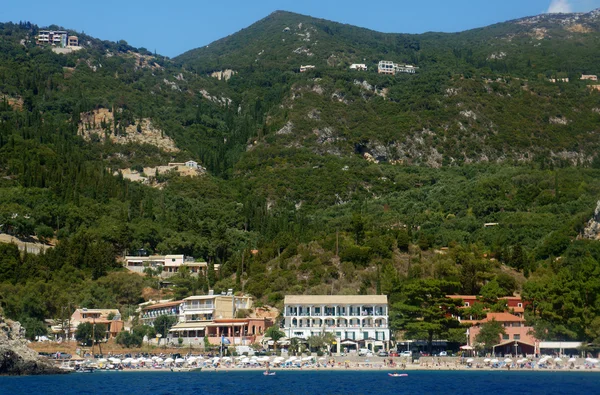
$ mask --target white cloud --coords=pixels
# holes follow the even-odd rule
[[[573,12],[573,8],[569,0],[552,0],[552,1],[547,12],[550,13],[569,13]]]

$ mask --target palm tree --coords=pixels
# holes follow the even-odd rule
[[[300,339],[296,337],[292,338],[290,340],[289,350],[291,351],[296,355],[300,352],[302,345]]]
[[[277,341],[282,338],[285,337],[285,333],[280,330],[277,326],[270,326],[265,333],[265,337],[267,337],[271,338],[274,342],[274,346],[275,352],[277,349]]]
[[[323,336],[318,335],[316,336],[311,336],[307,339],[310,351],[314,349],[320,350],[325,344],[323,337]]]
[[[322,336],[324,344],[328,347],[327,348],[328,352],[331,353],[331,349],[332,345],[336,342],[336,336],[331,332],[324,332]]]

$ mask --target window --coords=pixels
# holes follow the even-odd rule
[[[523,307],[523,304],[522,303],[518,303],[518,307],[521,308]]]
[[[503,334],[502,338],[504,339],[502,340],[509,340],[509,335],[507,334]]]
[[[468,307],[470,306],[470,303],[469,302],[465,302],[465,306]]]
[[[514,340],[520,340],[520,334],[514,334],[513,337]]]

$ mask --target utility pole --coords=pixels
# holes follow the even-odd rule
[[[94,355],[94,351],[95,335],[95,317],[93,320],[92,338],[92,347],[91,352],[92,356]]]

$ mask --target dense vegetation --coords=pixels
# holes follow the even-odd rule
[[[600,161],[597,157],[600,95],[578,79],[581,73],[597,73],[598,16],[594,13],[569,24],[560,16],[506,23],[458,34],[388,35],[279,11],[240,33],[171,61],[121,42],[109,44],[80,34],[86,49],[60,56],[31,42],[38,28],[28,23],[0,25],[0,230],[28,240],[52,241],[57,246],[40,255],[21,254],[15,245],[0,245],[0,303],[7,316],[22,320],[30,335],[43,333],[43,318],[63,318],[74,306],[119,308],[126,318],[147,295],[158,292],[157,278],[126,273],[116,259],[129,251],[184,254],[207,260],[212,268],[206,278],[196,278],[184,271],[174,279],[173,296],[179,298],[213,288],[218,291],[233,288],[253,294],[260,303],[280,306],[285,293],[329,294],[382,293],[391,296],[393,328],[424,339],[460,337],[462,329],[431,306],[442,304],[454,308],[442,295],[449,293],[480,294],[491,309],[498,305],[497,297],[519,293],[532,302],[529,318],[541,338],[600,341],[600,250],[596,242],[578,239],[592,215],[600,192]],[[116,170],[190,159],[197,160],[210,171],[200,178],[165,176],[161,189],[127,181]],[[125,134],[124,127],[140,124],[148,118],[176,143],[181,152],[167,152],[153,145],[117,144],[104,136]],[[83,114],[103,107],[114,115],[114,124],[102,125],[105,134],[85,141],[78,132]],[[380,76],[373,70],[380,58],[419,65],[417,75]],[[228,68],[238,72],[226,82],[206,74]],[[347,71],[352,62],[367,63],[371,70],[365,73]],[[120,337],[121,344],[138,344],[141,332]],[[315,71],[298,74],[299,64],[317,64]],[[571,83],[551,84],[549,77],[570,77]],[[567,30],[573,24],[584,24],[584,33]]]

